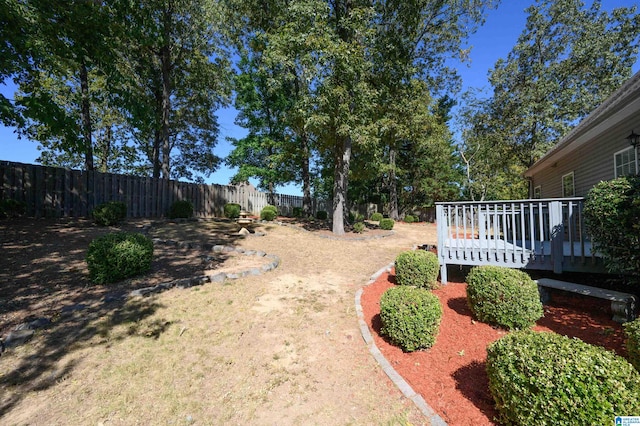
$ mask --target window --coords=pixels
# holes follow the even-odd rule
[[[634,175],[638,173],[638,166],[636,149],[633,147],[629,147],[614,154],[614,162],[615,178],[625,176]]]
[[[573,197],[575,196],[574,173],[572,172],[570,173],[562,176],[562,185],[563,197]]]
[[[540,199],[541,197],[541,186],[535,186],[533,192],[533,198],[536,199]]]

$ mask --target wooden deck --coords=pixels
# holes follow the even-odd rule
[[[441,269],[441,282],[447,283],[447,265],[496,265],[522,269],[549,270],[559,274],[564,271],[587,272],[606,272],[601,258],[591,250],[591,242],[585,232],[582,210],[584,200],[580,198],[565,198],[561,199],[538,199],[509,201],[436,203],[436,215],[438,234],[438,253]]]

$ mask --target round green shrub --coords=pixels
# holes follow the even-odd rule
[[[170,219],[185,218],[189,218],[193,216],[193,212],[194,210],[193,205],[190,201],[184,200],[178,200],[173,203],[170,207],[169,213],[168,215]]]
[[[379,225],[381,229],[386,230],[392,230],[394,226],[395,221],[394,223],[393,219],[388,218],[384,218],[379,221]]]
[[[519,270],[495,266],[480,266],[472,269],[467,276],[467,300],[470,308],[478,320],[493,325],[509,329],[523,329],[532,326],[537,320],[543,316],[543,308],[536,283],[525,273]]]
[[[115,225],[123,221],[126,217],[127,207],[124,202],[116,201],[110,201],[99,205],[93,210],[92,215],[96,223],[101,226],[110,226]]]
[[[321,211],[317,211],[316,216],[317,219],[320,220],[326,220],[328,217],[328,213],[325,211],[319,210]]]
[[[630,363],[640,372],[640,318],[638,318],[633,321],[624,324],[623,326],[626,337],[626,342],[625,343]]]
[[[355,233],[363,233],[365,228],[365,226],[363,222],[357,222],[353,224],[353,229]]]
[[[297,218],[301,218],[303,215],[303,208],[301,207],[293,207],[292,211],[293,217]]]
[[[277,216],[277,209],[276,207],[271,205],[266,205],[261,211],[260,216],[262,220],[271,221],[273,221]]]
[[[423,250],[404,251],[396,257],[395,266],[396,282],[400,285],[406,285],[432,289],[437,287],[437,279],[439,271],[439,262],[437,257],[434,253]]]
[[[592,236],[594,250],[601,254],[605,261],[605,265],[611,272],[631,275],[640,281],[640,220],[640,176],[624,177],[596,184],[588,193],[584,205],[584,215],[587,232]]]
[[[13,218],[23,216],[26,212],[27,206],[25,202],[12,199],[4,199],[0,201],[0,218]]]
[[[377,212],[371,215],[371,221],[381,221],[379,220],[383,219],[383,215],[381,213]]]
[[[404,220],[404,222],[409,223],[414,223],[416,220],[414,216],[410,215],[405,215]]]
[[[364,215],[358,212],[349,212],[348,216],[349,222],[353,223],[358,222],[360,222],[364,220]]]
[[[118,232],[104,235],[93,240],[89,246],[86,258],[91,281],[97,284],[111,283],[146,272],[150,269],[153,253],[153,243],[150,239],[139,233]]]
[[[239,217],[240,216],[241,208],[240,204],[234,203],[227,203],[224,207],[224,216],[227,218],[231,219],[235,219]]]
[[[442,308],[438,298],[428,290],[414,287],[401,286],[388,289],[382,296],[380,302],[381,333],[389,338],[392,343],[398,346],[405,352],[409,352],[432,347],[436,340],[442,315]]]
[[[527,330],[508,334],[487,347],[487,370],[490,391],[495,401],[501,424],[524,425],[602,425],[613,424],[614,416],[640,414],[640,375],[626,360],[603,348],[587,344],[582,341],[547,332],[540,333]]]

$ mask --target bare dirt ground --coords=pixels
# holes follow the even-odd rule
[[[53,321],[50,327],[38,331],[28,344],[7,350],[0,358],[0,423],[7,424],[337,424],[424,424],[421,413],[392,385],[362,343],[354,306],[354,294],[374,272],[393,261],[398,253],[419,244],[435,244],[436,233],[434,224],[396,224],[393,236],[363,241],[324,239],[320,229],[304,230],[267,224],[256,229],[266,235],[238,238],[234,224],[219,221],[171,224],[153,227],[149,235],[159,238],[233,245],[280,256],[280,266],[274,271],[221,284],[208,284],[187,289],[174,289],[146,298],[123,298],[132,289],[216,270],[231,270],[246,260],[235,257],[204,259],[206,253],[169,246],[156,246],[150,274],[110,286],[90,285],[84,259],[89,242],[97,236],[120,228],[99,228],[87,221],[22,220],[0,221],[0,337],[24,321],[44,317]],[[129,222],[123,229],[136,230],[146,222]]]

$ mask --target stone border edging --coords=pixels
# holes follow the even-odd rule
[[[228,273],[222,272],[212,275],[201,275],[189,278],[179,279],[158,284],[154,286],[136,289],[129,293],[129,297],[146,296],[164,291],[174,287],[185,288],[201,285],[208,283],[222,283],[227,280],[233,280],[249,276],[256,276],[275,269],[280,265],[280,259],[277,255],[269,254],[263,251],[255,250],[250,250],[240,247],[217,245],[207,243],[201,244],[197,244],[189,242],[180,242],[173,240],[164,240],[157,238],[152,239],[154,244],[160,244],[187,249],[198,249],[215,253],[228,253],[235,252],[247,256],[264,257],[273,261],[260,267],[249,268],[235,273]]]
[[[417,394],[413,389],[391,365],[376,345],[370,330],[364,318],[364,313],[361,304],[361,296],[363,292],[363,288],[359,288],[355,295],[355,306],[361,333],[364,340],[372,355],[379,364],[383,370],[400,391],[415,404],[418,409],[428,418],[432,425],[439,426],[447,426],[447,424],[428,404],[421,395]],[[368,286],[375,282],[383,273],[390,272],[396,262],[392,262],[375,273],[365,285]]]

